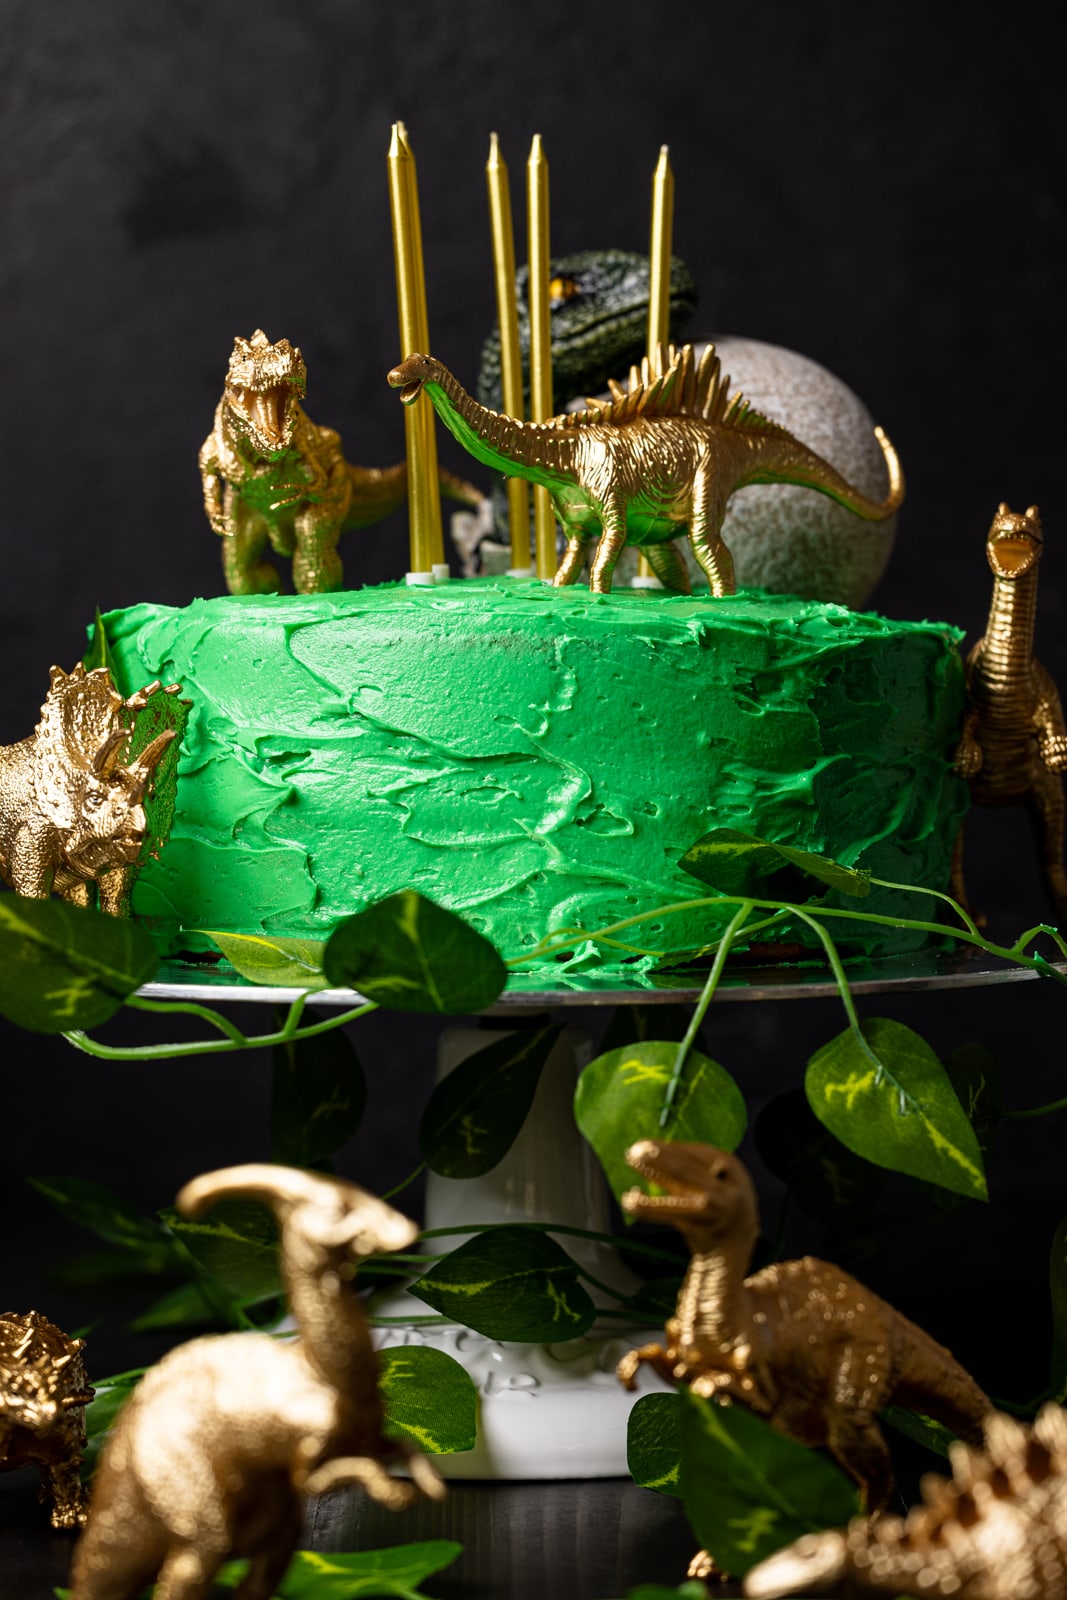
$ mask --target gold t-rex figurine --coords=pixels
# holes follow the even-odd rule
[[[593,592],[610,592],[613,569],[626,543],[639,546],[665,588],[689,593],[688,573],[671,540],[687,531],[695,557],[716,596],[733,594],[736,587],[732,559],[720,533],[731,494],[750,484],[779,482],[809,487],[834,498],[864,519],[881,520],[898,510],[905,485],[896,454],[884,432],[876,430],[889,473],[889,494],[883,502],[871,501],[786,429],[750,409],[739,394],[732,396],[712,345],[696,365],[692,345],[660,347],[657,361],[631,370],[628,389],[612,383],[612,402],[589,401],[585,411],[564,414],[544,423],[524,423],[481,407],[440,362],[425,354],[411,354],[387,376],[409,405],[424,386],[442,421],[473,456],[498,470],[547,487],[568,542],[555,584],[572,585],[581,574],[589,545],[598,540],[589,583]]]
[[[373,524],[400,508],[407,495],[407,462],[382,469],[358,467],[345,460],[338,432],[311,422],[299,403],[306,391],[306,368],[299,349],[284,338],[273,345],[261,329],[248,340],[236,338],[213,428],[199,454],[205,511],[211,527],[222,539],[223,570],[229,592],[237,594],[278,592],[280,575],[263,555],[268,542],[279,555],[291,556],[293,585],[300,594],[342,589],[343,569],[337,546],[341,533]],[[442,470],[440,477],[442,491],[470,507],[481,507],[485,497],[473,486]]]
[[[629,1166],[667,1192],[652,1197],[636,1186],[622,1197],[623,1208],[632,1216],[670,1224],[680,1230],[692,1253],[665,1345],[651,1344],[629,1352],[617,1366],[619,1380],[632,1389],[639,1366],[648,1362],[666,1381],[686,1383],[696,1394],[741,1403],[802,1444],[824,1445],[860,1487],[868,1511],[884,1510],[893,1491],[890,1457],[878,1423],[878,1412],[890,1403],[921,1410],[977,1445],[981,1440],[981,1422],[993,1404],[945,1348],[840,1268],[811,1257],[777,1263],[746,1277],[759,1226],[755,1191],[746,1169],[734,1156],[708,1145],[641,1140],[625,1153]]]
[[[246,1600],[271,1600],[301,1533],[305,1496],[356,1483],[391,1510],[408,1506],[419,1492],[441,1499],[445,1489],[431,1460],[404,1442],[385,1436],[376,1354],[353,1279],[355,1267],[365,1256],[405,1248],[416,1238],[417,1226],[387,1204],[347,1181],[276,1165],[250,1164],[199,1176],[176,1198],[179,1211],[195,1217],[220,1199],[243,1197],[269,1205],[280,1222],[280,1267],[300,1336],[290,1341],[255,1332],[205,1337],[179,1347],[149,1371],[121,1412],[94,1477],[88,1524],[74,1555],[70,1600],[133,1600],[156,1578],[155,1600],[202,1600],[226,1559],[244,1556],[252,1563],[238,1593]],[[410,1482],[392,1476],[391,1464],[407,1467]]]
[[[1017,515],[1001,502],[986,539],[986,555],[994,577],[992,601],[985,633],[969,654],[967,665],[968,710],[956,756],[957,771],[970,781],[973,800],[988,805],[1026,804],[1034,820],[1044,878],[1058,918],[1067,920],[1067,874],[1064,867],[1065,806],[1062,775],[1067,769],[1067,729],[1057,688],[1048,672],[1033,656],[1039,566],[1043,545],[1042,525],[1036,505]],[[953,894],[967,904],[963,870],[963,834],[960,830],[953,867]]]

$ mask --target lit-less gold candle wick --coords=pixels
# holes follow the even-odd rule
[[[549,286],[549,211],[548,166],[543,151],[540,134],[533,138],[527,166],[527,204],[529,272],[528,287],[530,322],[530,367],[531,421],[544,421],[553,415]],[[557,569],[555,521],[548,490],[540,485],[534,487],[534,527],[537,575],[551,582]]]
[[[505,414],[521,420],[524,414],[523,383],[515,285],[515,253],[508,170],[499,148],[497,133],[492,133],[486,172],[489,203],[500,345],[502,408]],[[525,480],[509,478],[507,486],[512,571],[516,573],[531,571],[529,492]]]
[[[403,355],[429,352],[418,201],[414,160],[402,123],[393,124],[388,160],[389,188],[397,288],[399,331]],[[408,464],[408,495],[411,574],[418,582],[433,582],[434,563],[444,563],[433,408],[426,394],[421,394],[415,404],[405,408],[405,434]]]
[[[659,345],[669,340],[671,258],[673,221],[674,181],[667,145],[662,145],[653,177],[649,259],[650,268],[647,349],[650,365],[654,372]],[[654,582],[651,569],[646,557],[639,555],[636,575],[643,583]]]

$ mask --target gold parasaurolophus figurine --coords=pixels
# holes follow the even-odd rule
[[[403,1509],[421,1492],[435,1499],[444,1496],[443,1483],[428,1457],[384,1433],[377,1358],[353,1280],[354,1265],[369,1255],[406,1248],[417,1235],[416,1224],[352,1183],[280,1166],[253,1163],[202,1175],[186,1185],[176,1200],[179,1211],[194,1217],[222,1198],[252,1198],[272,1208],[280,1224],[280,1267],[299,1337],[282,1341],[264,1333],[235,1333],[199,1339],[175,1349],[146,1375],[121,1413],[97,1469],[86,1531],[75,1552],[70,1600],[133,1600],[156,1577],[160,1597],[206,1596],[221,1565],[232,1557],[249,1557],[252,1563],[240,1591],[249,1600],[270,1600],[300,1536],[305,1497],[354,1483],[390,1509]],[[407,1469],[411,1481],[395,1478],[388,1469],[393,1462]]]
[[[786,429],[753,411],[738,393],[732,396],[712,345],[696,363],[692,346],[659,346],[657,361],[632,369],[627,389],[613,382],[611,402],[590,401],[586,410],[566,413],[542,423],[526,423],[485,409],[466,392],[447,368],[428,354],[411,354],[387,375],[406,405],[414,402],[424,387],[443,422],[474,457],[506,474],[547,487],[568,544],[555,583],[569,585],[579,578],[590,546],[597,540],[590,581],[592,591],[610,592],[613,569],[626,543],[638,545],[665,588],[689,593],[689,576],[672,540],[685,531],[714,596],[731,595],[736,589],[732,558],[722,539],[721,528],[730,496],[748,484],[775,482],[803,485],[835,498],[860,517],[878,522],[898,510],[904,495],[903,477],[894,449],[882,430],[875,430],[889,471],[889,492],[884,502],[871,501]]]
[[[1062,775],[1067,769],[1067,731],[1057,686],[1033,653],[1039,567],[1043,546],[1043,529],[1036,505],[1017,515],[1001,502],[986,539],[986,555],[995,580],[986,631],[970,653],[966,663],[968,708],[956,759],[957,771],[970,782],[973,801],[986,805],[1026,805],[1034,820],[1043,877],[1059,921],[1067,920],[1067,874],[1064,867],[1065,804]],[[953,865],[953,894],[966,905],[963,865],[963,833],[961,829]]]
[[[205,511],[211,527],[222,539],[224,579],[231,594],[270,593],[279,590],[279,574],[264,555],[268,543],[278,554],[292,558],[293,587],[302,594],[343,588],[343,567],[337,544],[342,533],[378,522],[404,504],[408,489],[408,462],[381,469],[359,467],[345,460],[339,433],[311,421],[300,404],[306,392],[306,369],[300,350],[284,338],[272,344],[260,329],[248,340],[236,338],[212,431],[201,448],[199,459]],[[441,491],[471,508],[481,508],[485,497],[472,485],[443,470],[439,475]]]
[[[162,689],[157,681],[124,700],[115,688],[106,666],[87,672],[79,662],[68,675],[55,665],[50,670],[50,687],[34,734],[15,744],[0,748],[0,877],[20,895],[45,899],[51,892],[77,905],[90,905],[95,883],[100,909],[116,915],[123,912],[128,873],[142,851],[146,828],[145,799],[176,732],[172,727],[160,732],[137,756],[124,764],[123,753],[131,743],[131,718],[147,707],[153,694],[177,695],[179,684]]]

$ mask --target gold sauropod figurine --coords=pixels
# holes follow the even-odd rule
[[[891,1403],[919,1409],[974,1443],[981,1442],[981,1421],[993,1404],[945,1348],[840,1268],[811,1257],[777,1263],[746,1277],[758,1230],[757,1202],[751,1179],[739,1159],[712,1146],[642,1140],[626,1151],[627,1164],[666,1192],[652,1197],[636,1187],[622,1197],[623,1208],[632,1216],[671,1224],[682,1232],[692,1255],[664,1345],[650,1344],[625,1355],[616,1370],[624,1385],[632,1388],[639,1365],[648,1362],[666,1381],[686,1383],[696,1394],[739,1402],[802,1444],[824,1445],[859,1486],[867,1509],[874,1513],[890,1503],[892,1477],[889,1454],[878,1423],[878,1412]]]
[[[163,690],[157,681],[124,700],[115,688],[106,666],[86,672],[81,662],[68,675],[55,665],[50,672],[50,686],[35,732],[19,743],[0,748],[0,877],[21,895],[43,899],[53,892],[72,903],[89,906],[95,884],[101,911],[122,914],[128,870],[140,855],[146,830],[144,800],[159,764],[176,733],[171,729],[160,733],[134,760],[123,766],[121,756],[130,739],[129,715],[144,708],[154,693],[176,694],[181,686],[172,685]]]
[[[884,502],[871,501],[786,429],[753,411],[737,393],[732,398],[713,345],[708,345],[698,365],[692,346],[660,346],[656,363],[632,368],[628,388],[612,383],[612,402],[589,401],[587,410],[563,414],[543,423],[527,423],[489,411],[468,395],[448,369],[428,354],[411,354],[387,375],[409,405],[424,386],[441,420],[475,458],[500,471],[547,487],[568,543],[555,583],[568,586],[580,576],[589,546],[597,540],[589,585],[594,592],[609,592],[615,565],[626,543],[639,546],[665,588],[689,593],[689,573],[671,541],[685,531],[714,596],[732,595],[736,587],[732,558],[722,539],[721,528],[730,496],[748,484],[777,482],[805,486],[835,498],[860,517],[877,522],[894,513],[903,501],[904,481],[896,454],[884,432],[876,430],[889,473],[889,492]]]
[[[300,350],[284,338],[273,345],[261,329],[248,340],[236,338],[214,424],[199,457],[205,511],[211,527],[222,539],[223,574],[231,594],[277,592],[279,575],[264,555],[268,542],[278,554],[292,558],[293,587],[302,594],[342,589],[343,569],[337,546],[342,532],[369,526],[401,507],[407,495],[407,461],[382,469],[358,467],[345,460],[338,432],[312,422],[300,405],[306,390],[306,369]],[[441,491],[468,506],[480,509],[485,498],[479,490],[444,470],[440,473]]]
[[[1058,919],[1067,919],[1067,873],[1064,868],[1064,830],[1065,808],[1062,774],[1067,770],[1067,731],[1058,691],[1049,673],[1033,656],[1039,565],[1043,547],[1043,529],[1036,505],[1017,515],[1001,502],[986,539],[986,555],[994,577],[992,601],[985,633],[966,659],[968,709],[956,758],[957,771],[970,781],[972,799],[984,805],[1026,805],[1033,817],[1044,879]],[[953,865],[953,893],[961,903],[967,904],[963,867],[963,833],[961,829]]]
[[[0,1470],[12,1470],[32,1465],[39,1466],[42,1479],[40,1501],[51,1502],[51,1527],[68,1530],[84,1524],[87,1492],[80,1480],[81,1457],[86,1443],[85,1408],[95,1394],[88,1382],[83,1357],[84,1339],[71,1339],[37,1310],[23,1314],[11,1312],[0,1314]]]
[[[300,1336],[284,1342],[263,1333],[236,1333],[198,1339],[171,1352],[145,1376],[120,1415],[96,1472],[87,1527],[73,1558],[71,1600],[133,1600],[155,1578],[157,1600],[200,1600],[224,1561],[240,1555],[252,1559],[239,1593],[247,1600],[270,1600],[300,1536],[305,1496],[356,1483],[391,1510],[408,1506],[420,1491],[435,1499],[444,1496],[444,1484],[427,1456],[384,1434],[377,1359],[353,1281],[353,1265],[369,1255],[408,1247],[417,1235],[416,1225],[386,1204],[350,1182],[279,1166],[252,1163],[199,1176],[184,1187],[175,1203],[185,1215],[196,1216],[222,1198],[253,1198],[272,1208],[280,1224],[280,1267]],[[395,1478],[387,1468],[394,1461],[407,1468],[411,1482]]]
[[[979,1451],[959,1442],[950,1446],[951,1479],[928,1473],[921,1482],[922,1501],[905,1516],[857,1517],[845,1530],[807,1534],[750,1570],[744,1582],[744,1594],[760,1600],[795,1594],[828,1594],[846,1581],[848,1594],[930,1597],[934,1600],[1067,1600],[1067,1412],[1049,1402],[1029,1427],[1002,1413],[992,1413],[984,1422],[984,1448]]]

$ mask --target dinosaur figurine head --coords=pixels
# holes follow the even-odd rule
[[[745,1166],[732,1155],[711,1145],[642,1139],[629,1147],[625,1155],[628,1166],[666,1192],[652,1196],[636,1186],[621,1197],[622,1209],[635,1218],[670,1223],[682,1231],[695,1251],[712,1248],[719,1239],[727,1238],[754,1243],[758,1229],[758,1208],[754,1187]]]
[[[1042,524],[1037,506],[1031,506],[1022,514],[1011,512],[1006,503],[1001,502],[991,525],[987,540],[987,558],[995,577],[1009,581],[1016,581],[1035,568],[1040,559],[1043,541]]]
[[[434,380],[439,374],[439,365],[431,356],[413,352],[388,373],[387,380],[391,387],[400,389],[400,400],[406,406],[414,403],[426,382]]]
[[[135,760],[124,766],[120,757],[130,738],[121,713],[144,703],[143,695],[125,703],[114,687],[107,667],[86,672],[80,662],[69,675],[57,666],[50,670],[50,686],[36,731],[37,749],[34,802],[39,813],[56,828],[62,863],[79,878],[92,879],[108,868],[133,863],[140,853],[146,830],[144,802],[153,774],[175,734],[172,729],[159,734]]]
[[[270,458],[283,453],[291,445],[298,403],[306,393],[306,368],[299,349],[283,338],[273,345],[262,330],[256,330],[250,340],[236,337],[227,372],[225,400],[241,432],[245,433],[256,453]]]

